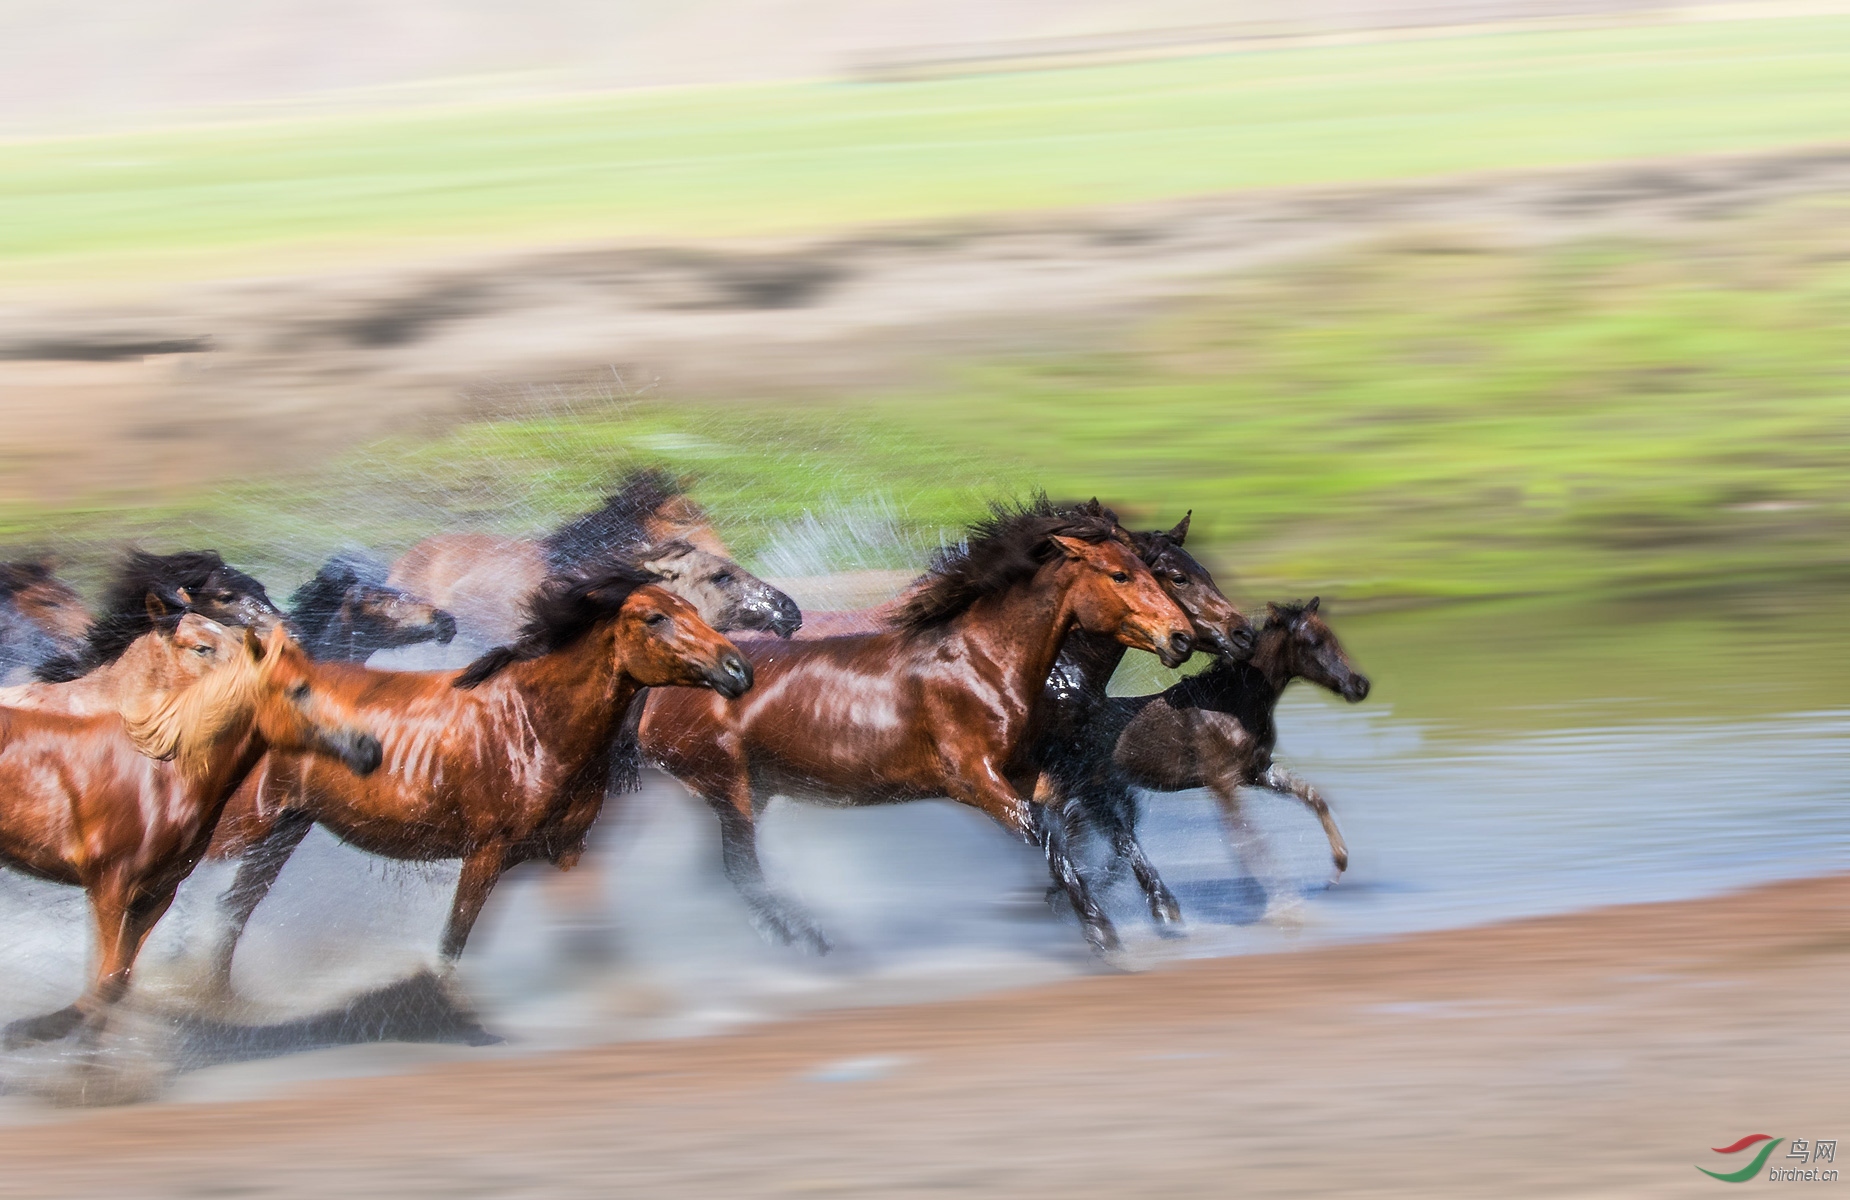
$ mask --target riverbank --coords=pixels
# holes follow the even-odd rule
[[[1850,1047],[1839,1013],[1850,974],[1850,874],[1677,903],[1630,906],[1289,954],[1178,964],[1150,974],[1103,976],[952,1003],[830,1013],[719,1038],[615,1045],[563,1055],[486,1059],[398,1077],[338,1080],[246,1105],[150,1105],[0,1132],[1,1195],[471,1196],[907,1194],[957,1188],[989,1195],[1386,1195],[1679,1195],[1715,1185],[1693,1168],[1742,1165],[1709,1150],[1754,1132],[1813,1140],[1841,1137],[1842,1066]]]

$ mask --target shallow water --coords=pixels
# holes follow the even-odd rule
[[[1241,873],[1204,795],[1146,797],[1143,840],[1187,914],[1186,936],[1158,937],[1127,884],[1110,895],[1127,947],[1112,965],[1133,970],[1168,958],[1258,952],[1628,902],[1689,897],[1759,882],[1850,869],[1850,708],[1827,704],[1842,637],[1822,607],[1781,612],[1644,612],[1511,605],[1334,618],[1377,690],[1357,707],[1298,683],[1281,704],[1280,760],[1327,794],[1349,840],[1353,866],[1333,888],[1325,838],[1311,815],[1291,801],[1254,793],[1247,800],[1280,865],[1267,890]],[[838,946],[823,960],[762,943],[721,875],[712,818],[670,781],[657,776],[600,821],[588,871],[564,879],[548,868],[526,867],[505,880],[474,935],[461,980],[508,1048],[371,1044],[281,1056],[286,1036],[228,1046],[199,1031],[163,1035],[166,1012],[184,1011],[188,957],[230,872],[209,864],[192,878],[145,954],[132,1037],[188,1067],[164,1093],[175,1102],[247,1096],[302,1078],[400,1070],[432,1059],[525,1051],[622,1038],[700,1034],[815,1007],[917,1001],[1110,969],[1087,954],[1074,922],[1047,909],[1041,861],[978,814],[942,802],[846,812],[775,802],[762,825],[762,850],[772,882],[810,906]],[[430,965],[457,865],[388,863],[353,851],[317,831],[296,855],[245,935],[233,980],[249,1005],[234,1020],[266,1025],[325,1012]],[[86,914],[78,892],[1,874],[0,1020],[64,1004],[82,986]],[[11,1091],[34,1091],[34,1064],[0,1060]],[[1119,681],[1134,690],[1161,682],[1142,665]],[[16,1098],[3,1112],[33,1120],[44,1111]]]

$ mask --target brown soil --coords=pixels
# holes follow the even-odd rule
[[[0,408],[10,419],[0,458],[0,500],[69,503],[109,489],[132,497],[280,469],[301,470],[339,449],[391,432],[431,429],[481,415],[540,411],[561,401],[560,381],[590,381],[611,394],[742,396],[825,394],[916,383],[968,356],[1099,346],[1149,311],[1208,290],[1231,273],[1368,240],[1405,239],[1435,247],[1543,242],[1620,232],[1662,235],[1713,225],[1773,201],[1850,192],[1850,149],[1821,149],[1426,181],[1401,185],[1248,192],[1109,209],[1014,216],[927,227],[888,228],[801,242],[656,248],[588,245],[266,280],[184,284],[133,301],[14,293],[0,307]]]
[[[1688,902],[1634,906],[1277,956],[1201,962],[942,1004],[828,1014],[732,1036],[450,1065],[416,1075],[314,1084],[269,1102],[111,1110],[0,1134],[6,1195],[275,1196],[911,1195],[961,1190],[983,1195],[1084,1197],[1138,1195],[1663,1196],[1714,1192],[1693,1166],[1739,1167],[1709,1150],[1754,1132],[1816,1140],[1850,1135],[1842,1075],[1850,1044],[1841,1013],[1850,975],[1850,875]]]

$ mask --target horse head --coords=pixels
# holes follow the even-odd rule
[[[1168,667],[1178,667],[1193,653],[1192,621],[1164,591],[1146,565],[1129,545],[1113,537],[1095,541],[1079,537],[1052,535],[1050,541],[1058,549],[1057,568],[1071,572],[1067,601],[1080,629],[1111,636],[1129,647],[1151,651]]]
[[[1133,544],[1161,587],[1192,621],[1196,642],[1204,648],[1232,659],[1251,652],[1255,632],[1249,621],[1219,589],[1209,571],[1182,548],[1192,515],[1191,511],[1171,531],[1132,534]]]
[[[768,631],[788,639],[802,624],[802,613],[794,601],[785,593],[748,572],[728,558],[702,549],[686,541],[673,541],[650,549],[640,556],[643,567],[659,577],[660,585],[689,602],[707,624],[719,632]]]
[[[752,668],[732,643],[703,620],[692,604],[660,586],[648,585],[635,588],[624,600],[617,618],[617,651],[622,671],[644,686],[704,686],[734,700],[752,687]]]
[[[1336,636],[1320,613],[1320,597],[1313,597],[1308,603],[1283,605],[1268,604],[1268,619],[1260,641],[1274,643],[1273,647],[1261,646],[1254,656],[1256,666],[1262,656],[1275,660],[1268,673],[1279,672],[1285,679],[1300,677],[1325,688],[1354,704],[1365,699],[1371,690],[1371,681],[1353,665]]]

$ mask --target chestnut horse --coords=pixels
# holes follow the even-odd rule
[[[348,553],[331,556],[314,577],[292,593],[287,619],[293,634],[311,656],[321,662],[365,662],[374,652],[433,641],[447,645],[457,633],[453,615],[387,584],[387,566],[365,555]]]
[[[1242,811],[1238,788],[1257,787],[1295,798],[1311,810],[1324,827],[1337,875],[1347,868],[1348,849],[1326,802],[1314,788],[1271,760],[1276,741],[1275,706],[1293,679],[1304,678],[1356,704],[1368,696],[1371,681],[1354,666],[1319,611],[1318,597],[1304,604],[1268,605],[1268,615],[1248,655],[1217,660],[1209,669],[1154,695],[1108,699],[1094,728],[1095,745],[1104,746],[1110,762],[1098,763],[1089,777],[1074,783],[1072,792],[1085,819],[1107,837],[1115,852],[1112,873],[1143,860],[1135,835],[1137,812],[1132,786],[1164,793],[1206,787],[1218,804],[1227,834],[1247,873],[1264,885],[1275,876],[1264,840],[1251,828]],[[1153,906],[1168,892],[1151,870],[1136,875]]]
[[[608,568],[593,577],[550,579],[529,602],[531,616],[520,641],[485,655],[461,672],[385,672],[347,664],[323,667],[329,688],[366,717],[384,741],[385,767],[364,781],[298,756],[274,754],[232,802],[209,853],[218,859],[244,853],[235,882],[220,900],[226,926],[213,954],[211,987],[227,992],[232,955],[246,922],[314,822],[359,849],[404,861],[462,858],[462,873],[441,943],[444,972],[451,970],[500,875],[520,863],[542,858],[569,870],[604,802],[613,735],[641,687],[710,688],[729,699],[743,694],[752,684],[752,669],[731,643],[704,623],[686,601],[650,583],[652,575],[633,566]]]
[[[99,939],[100,956],[90,986],[76,1004],[49,1014],[14,1022],[5,1030],[8,1047],[61,1037],[84,1024],[90,1037],[99,1032],[111,1006],[125,994],[142,943],[206,848],[225,802],[268,748],[333,758],[361,775],[379,765],[380,743],[355,727],[349,707],[322,688],[308,659],[279,627],[261,642],[247,631],[245,649],[182,690],[152,694],[133,715],[82,716],[0,708],[0,845],[0,860],[33,876],[86,889]]]
[[[0,705],[78,715],[116,714],[151,691],[171,691],[188,685],[244,650],[242,629],[229,629],[194,613],[160,615],[151,631],[134,640],[120,657],[72,681],[60,683],[36,682],[0,688]]]
[[[103,609],[78,651],[43,664],[37,672],[38,679],[54,683],[73,680],[118,658],[135,639],[150,631],[161,615],[175,610],[193,612],[222,624],[248,626],[263,634],[283,618],[259,581],[227,565],[215,551],[194,551],[163,555],[131,550],[106,594]],[[150,597],[160,602],[151,607]]]
[[[40,666],[52,660],[81,652],[91,619],[76,592],[53,574],[51,564],[41,560],[0,563],[0,684],[23,682],[33,677]]]
[[[860,805],[947,796],[987,813],[1021,838],[1040,840],[1028,797],[1035,771],[1027,756],[1048,675],[1069,629],[1082,628],[1155,653],[1168,665],[1178,665],[1192,650],[1191,624],[1158,585],[1111,518],[1083,510],[1056,510],[1042,497],[1022,508],[999,507],[971,530],[963,548],[942,553],[922,586],[911,591],[890,630],[814,641],[747,645],[759,685],[744,701],[676,691],[650,694],[640,724],[641,752],[707,801],[720,820],[726,871],[764,933],[826,953],[830,943],[806,916],[768,889],[757,857],[754,821],[774,794]],[[1115,945],[1115,936],[1057,836],[1044,840],[1051,871],[1072,898],[1095,948]]]
[[[462,634],[480,645],[502,645],[518,636],[524,601],[548,576],[585,574],[618,561],[637,561],[658,577],[659,585],[688,601],[711,627],[722,632],[757,630],[788,637],[803,621],[794,600],[731,561],[703,512],[664,471],[649,469],[633,472],[599,509],[571,520],[542,540],[525,540],[482,534],[444,534],[419,542],[394,564],[387,583],[453,612]]]

